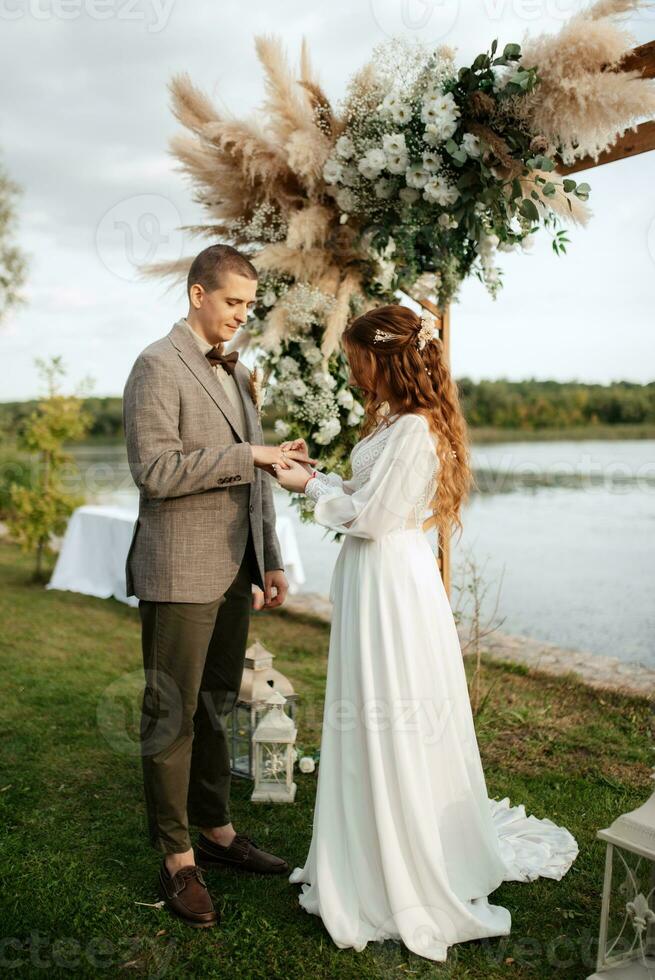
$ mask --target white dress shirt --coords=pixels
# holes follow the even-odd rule
[[[247,434],[247,428],[244,409],[239,388],[235,379],[220,363],[208,361],[218,380],[222,385],[228,397],[234,408],[241,425],[241,428],[245,438]],[[195,332],[186,319],[184,321],[195,339],[203,355],[206,356],[207,352],[212,349],[212,345],[206,341]]]

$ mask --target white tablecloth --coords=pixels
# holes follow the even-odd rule
[[[136,514],[136,509],[113,506],[87,505],[76,509],[70,518],[53,574],[47,588],[81,593],[102,598],[112,597],[131,606],[138,606],[138,598],[125,596],[125,563],[132,537]],[[293,524],[288,516],[279,516],[276,525],[286,575],[290,585],[290,592],[295,593],[305,578]]]

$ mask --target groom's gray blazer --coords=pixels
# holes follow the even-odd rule
[[[231,401],[183,320],[178,321],[167,336],[151,344],[138,357],[127,380],[122,403],[129,467],[140,492],[139,514],[126,564],[127,594],[146,600],[166,602],[209,602],[223,595],[238,573],[251,527],[262,588],[265,571],[282,568],[272,495],[271,476],[254,466],[249,443],[264,444],[257,411],[249,391],[249,370],[239,362],[234,375],[242,399],[247,427],[243,432]]]

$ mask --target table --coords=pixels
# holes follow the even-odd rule
[[[131,606],[138,606],[138,597],[126,597],[125,580],[125,565],[137,515],[136,508],[102,505],[86,505],[76,509],[70,518],[53,574],[46,588],[80,593],[101,598],[112,597]],[[287,516],[277,516],[276,527],[290,593],[296,593],[305,580],[304,572],[292,520]]]

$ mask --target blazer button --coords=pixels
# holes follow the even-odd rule
[[[254,509],[254,505],[251,504],[249,508],[250,512],[253,513],[255,508]]]

